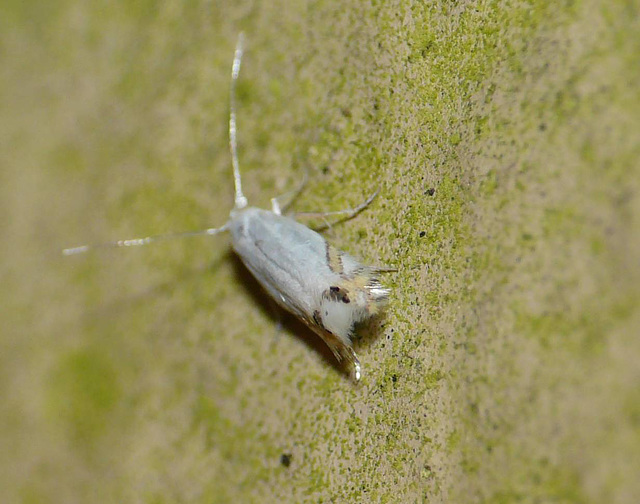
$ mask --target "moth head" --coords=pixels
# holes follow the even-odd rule
[[[373,276],[371,272],[367,271],[350,279],[345,279],[339,283],[331,286],[322,293],[318,321],[324,329],[337,336],[345,343],[349,343],[354,327],[358,323],[374,316],[379,313],[387,302],[388,292]]]

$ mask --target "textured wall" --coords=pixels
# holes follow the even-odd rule
[[[0,297],[0,483],[6,502],[550,502],[633,503],[640,493],[640,339],[640,185],[639,6],[637,1],[319,2],[131,2],[127,5],[61,0],[4,3],[0,8],[0,221],[2,293]],[[365,377],[356,387],[338,370],[324,346],[299,324],[285,317],[282,331],[260,289],[229,252],[227,236],[194,239],[62,259],[59,249],[88,242],[221,225],[233,203],[226,130],[229,76],[233,45],[240,29],[249,38],[239,88],[240,159],[250,202],[266,208],[270,197],[293,188],[307,170],[310,183],[294,205],[296,210],[337,210],[360,202],[379,187],[381,195],[365,213],[327,233],[329,241],[370,263],[398,267],[384,279],[394,291],[386,318],[364,330],[357,346]]]

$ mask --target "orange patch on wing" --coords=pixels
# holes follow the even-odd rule
[[[330,268],[333,272],[338,274],[342,274],[344,270],[342,260],[342,252],[337,249],[331,245],[327,244],[326,253],[327,262]]]

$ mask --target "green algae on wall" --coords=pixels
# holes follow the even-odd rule
[[[637,4],[588,2],[359,2],[299,1],[282,3],[138,2],[115,8],[97,2],[5,3],[0,38],[6,58],[0,72],[2,213],[2,280],[0,483],[9,501],[258,502],[628,502],[638,490],[638,377],[633,357],[638,354],[638,133]],[[307,171],[310,183],[294,205],[296,210],[335,210],[357,204],[380,187],[380,198],[356,219],[327,231],[329,241],[371,263],[398,267],[384,281],[394,289],[387,316],[361,331],[357,343],[365,374],[359,387],[347,382],[321,342],[287,317],[282,331],[257,285],[229,252],[225,236],[61,260],[58,249],[84,242],[221,225],[233,203],[226,134],[230,59],[238,31],[246,32],[248,44],[238,89],[240,159],[250,202],[266,207],[270,196],[291,190]]]

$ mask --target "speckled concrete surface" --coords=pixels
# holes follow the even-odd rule
[[[639,2],[321,2],[217,3],[137,2],[127,6],[65,0],[56,2],[5,2],[0,9],[0,181],[2,277],[0,358],[0,484],[7,502],[480,502],[632,503],[640,491],[640,339],[640,200]],[[358,203],[380,186],[381,195],[364,214],[326,233],[331,242],[370,263],[398,267],[385,280],[394,292],[386,318],[363,330],[357,346],[365,376],[357,387],[346,379],[317,338],[286,317],[281,332],[269,303],[229,250],[227,237],[203,238],[63,259],[58,250],[82,243],[223,224],[233,203],[226,131],[229,70],[235,37],[243,29],[249,40],[239,88],[240,159],[250,202],[266,207],[270,197],[294,187],[307,170],[310,183],[295,204],[295,210],[339,209]]]

